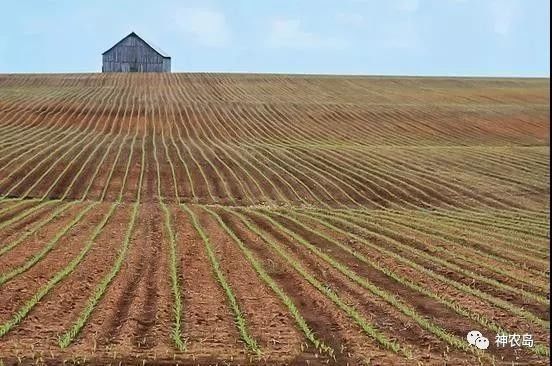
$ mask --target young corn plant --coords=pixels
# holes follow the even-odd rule
[[[124,261],[130,245],[136,219],[138,215],[139,206],[139,202],[135,202],[133,208],[129,224],[118,256],[111,270],[102,280],[95,290],[91,297],[89,298],[85,307],[72,327],[59,338],[58,343],[61,348],[65,348],[70,345],[85,325],[96,306],[107,290],[110,284],[118,273],[119,272]]]
[[[477,322],[487,329],[491,330],[497,333],[508,333],[503,327],[483,315],[470,310],[451,299],[435,293],[424,287],[419,285],[414,282],[404,278],[373,261],[369,261],[368,258],[357,252],[349,249],[351,254],[363,261],[371,265],[409,287],[417,291],[430,297],[455,311],[459,314],[467,317]],[[312,213],[306,214],[295,213],[296,215],[304,217],[319,223],[329,229],[351,237],[363,244],[371,248],[381,252],[418,270],[419,272],[434,278],[473,295],[476,296],[480,295],[480,291],[478,291],[462,284],[458,284],[448,278],[435,273],[391,251],[384,249],[357,235],[331,224],[327,221],[335,218],[336,216]],[[538,347],[531,348],[532,352],[539,355],[549,355],[549,348],[543,344]],[[481,293],[485,297],[486,293]]]
[[[42,249],[31,258],[21,265],[7,272],[0,274],[0,285],[2,285],[10,280],[14,277],[28,270],[42,259],[48,253],[54,248],[60,239],[64,236],[82,220],[82,218],[98,203],[93,203],[87,207],[76,216],[73,220],[54,236],[54,238],[47,243]]]
[[[407,251],[411,252],[416,255],[426,259],[438,263],[443,266],[451,269],[468,277],[470,277],[481,283],[485,283],[508,292],[517,293],[526,298],[531,299],[542,304],[549,305],[550,301],[545,297],[523,289],[516,288],[491,278],[480,275],[438,256],[428,254],[421,250],[417,249],[415,244],[419,242],[416,239],[406,235],[401,235],[383,226],[378,226],[374,228],[370,226],[370,230],[379,235],[384,236],[390,239],[400,247],[405,247]],[[344,218],[368,231],[364,224],[358,224],[358,218],[354,218],[347,214],[333,214],[337,217]],[[455,254],[456,257],[461,258],[461,255]],[[404,245],[403,243],[408,244],[413,245]]]
[[[234,314],[236,325],[240,334],[240,336],[245,343],[248,349],[256,355],[260,355],[261,351],[254,338],[250,334],[248,329],[246,320],[239,306],[238,302],[234,293],[224,274],[220,268],[220,263],[217,258],[209,238],[203,229],[198,220],[195,213],[186,205],[180,205],[189,216],[194,227],[200,236],[205,245],[205,249],[217,280],[224,291],[227,297],[230,307]]]
[[[256,259],[254,255],[246,246],[242,241],[226,224],[218,214],[206,207],[202,208],[216,219],[219,224],[238,246],[248,261],[255,270],[259,276],[281,300],[288,309],[295,320],[299,328],[303,332],[305,336],[314,346],[318,350],[331,356],[334,354],[334,350],[330,347],[324,344],[324,342],[317,338],[314,333],[310,328],[293,301],[276,283],[266,272],[260,262]]]
[[[348,267],[341,262],[337,261],[303,238],[303,237],[288,229],[270,217],[260,213],[256,213],[264,218],[281,231],[285,233],[307,248],[317,256],[321,258],[346,276],[350,279],[371,292],[375,295],[381,298],[404,314],[411,318],[423,328],[455,347],[464,351],[473,352],[477,350],[468,344],[464,340],[455,336],[436,324],[421,315],[413,308],[394,295],[376,286],[364,278],[359,276]],[[341,247],[343,246],[323,234],[308,228],[298,221],[284,214],[276,213],[276,215],[282,216],[308,231],[317,235],[337,246]]]
[[[179,351],[186,351],[186,344],[182,338],[182,318],[181,318],[183,310],[181,294],[181,288],[178,275],[179,267],[177,261],[177,254],[175,234],[173,230],[169,211],[165,204],[161,202],[161,207],[164,213],[165,230],[168,237],[170,258],[169,265],[169,272],[174,300],[173,309],[174,319],[174,323],[171,335],[171,337],[176,346]]]
[[[262,239],[266,243],[280,256],[285,260],[304,278],[315,288],[327,297],[338,307],[344,312],[369,336],[378,342],[385,348],[402,355],[408,358],[412,358],[411,352],[396,342],[389,339],[361,315],[354,307],[347,304],[341,299],[337,293],[325,286],[312,275],[296,260],[274,240],[273,240],[254,224],[246,217],[240,213],[221,207],[226,211],[233,215],[237,216],[246,226],[250,230]]]
[[[357,235],[350,231],[344,231],[345,235],[361,242],[378,251],[391,256],[417,270],[426,274],[431,277],[448,284],[460,290],[478,297],[514,314],[530,321],[535,324],[550,329],[550,323],[540,318],[534,314],[526,310],[485,292],[456,281],[452,280],[429,269],[415,262],[404,255],[400,255],[383,247],[375,245],[361,236]],[[323,217],[327,220],[339,223],[341,225],[352,228],[372,237],[380,239],[407,252],[411,252],[432,261],[439,261],[435,257],[414,249],[382,234],[368,230],[354,223],[350,220],[346,220],[333,215],[324,214],[312,212],[308,215],[316,217]]]
[[[11,318],[4,323],[0,325],[0,338],[6,334],[24,319],[28,314],[39,302],[46,295],[62,280],[73,272],[78,265],[85,257],[94,244],[96,239],[100,234],[111,217],[117,206],[115,202],[105,215],[101,222],[97,225],[79,254],[66,266],[59,271],[27,301],[21,306]]]
[[[78,203],[77,201],[72,201],[72,202],[65,204],[60,207],[44,220],[37,223],[28,230],[23,233],[19,238],[6,244],[0,248],[0,257],[13,249],[23,242],[26,239],[32,235],[36,234],[40,229],[48,224],[64,212]]]
[[[25,210],[19,214],[12,218],[1,223],[0,224],[0,230],[14,223],[27,217],[48,205],[59,202],[58,200],[40,202],[32,200],[33,203],[37,202],[38,204],[30,208]],[[25,203],[28,201],[24,201]]]

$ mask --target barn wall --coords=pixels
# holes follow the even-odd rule
[[[140,39],[134,36],[130,36],[125,39],[103,55],[103,61],[102,72],[170,72],[170,59],[160,55]]]
[[[171,70],[171,59],[169,58],[164,58],[163,61],[163,71],[166,72],[170,72]]]

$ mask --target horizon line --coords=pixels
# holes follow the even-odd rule
[[[260,72],[256,71],[252,72],[248,71],[171,71],[172,74],[224,74],[247,75],[264,75],[287,76],[304,76],[347,77],[355,77],[378,78],[386,77],[393,78],[464,78],[487,79],[550,79],[550,75],[525,75],[521,74],[515,75],[510,75],[506,74],[502,75],[466,74],[372,74],[350,73],[316,73],[294,72]],[[82,71],[60,72],[43,72],[39,71],[35,72],[6,72],[0,71],[0,75],[53,75],[98,74],[104,74],[100,71]],[[139,72],[133,73],[127,72],[115,73],[116,74],[157,74],[157,72],[149,72],[151,73]]]

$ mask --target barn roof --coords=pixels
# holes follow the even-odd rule
[[[102,55],[105,54],[110,51],[114,48],[120,43],[124,41],[126,39],[132,36],[134,36],[140,39],[141,40],[152,49],[160,55],[165,58],[170,58],[170,56],[165,52],[161,49],[150,42],[149,42],[145,40],[134,32],[132,32],[126,36],[116,43],[110,48],[104,52],[103,51]]]

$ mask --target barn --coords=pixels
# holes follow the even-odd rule
[[[132,32],[102,54],[103,63],[102,64],[102,72],[171,72],[171,58],[166,53],[140,37],[136,33]]]

